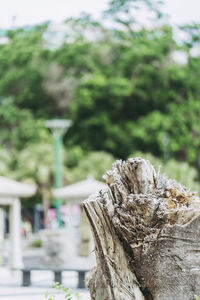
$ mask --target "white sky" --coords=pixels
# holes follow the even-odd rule
[[[83,11],[91,13],[95,18],[100,16],[101,12],[106,9],[108,4],[109,0],[0,0],[0,28],[6,28],[12,25],[12,17],[16,15],[15,26],[29,25],[43,22],[47,20],[51,20],[59,22],[69,17],[73,16],[77,16]],[[170,22],[174,24],[186,23],[193,21],[200,22],[200,0],[164,0],[165,4],[165,10],[170,16]]]

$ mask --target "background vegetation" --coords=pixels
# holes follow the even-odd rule
[[[77,19],[67,19],[63,25],[63,38],[58,42],[57,33],[51,29],[53,24],[47,23],[36,26],[7,30],[6,35],[10,38],[7,44],[0,44],[0,175],[7,176],[18,180],[35,181],[38,185],[39,193],[32,202],[41,201],[41,195],[53,185],[54,163],[54,152],[52,136],[44,126],[44,120],[54,118],[70,118],[73,124],[64,138],[64,154],[63,185],[85,178],[92,173],[97,179],[101,179],[101,174],[110,168],[114,159],[122,159],[139,154],[150,158],[154,165],[163,164],[163,172],[192,188],[199,190],[198,181],[200,177],[200,82],[200,52],[197,51],[200,39],[200,24],[185,24],[178,29],[182,40],[174,38],[173,28],[165,22],[160,1],[137,0],[111,0],[110,8],[103,16],[112,22],[112,26],[107,27],[102,23],[97,22],[86,14]],[[144,9],[151,24],[141,24],[138,15]]]

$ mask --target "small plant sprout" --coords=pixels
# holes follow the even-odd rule
[[[54,287],[55,289],[61,291],[59,292],[64,292],[64,299],[66,300],[70,300],[74,299],[75,296],[75,299],[80,300],[81,298],[80,294],[67,287],[63,287],[63,285],[58,282],[55,282]],[[51,294],[47,291],[45,294],[45,298],[48,300],[56,300],[56,299],[55,295]]]
[[[54,300],[55,299],[55,295],[50,294],[47,290],[45,293],[45,298],[48,300]]]

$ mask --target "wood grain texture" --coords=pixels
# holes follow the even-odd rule
[[[108,188],[91,197],[82,204],[91,226],[95,243],[95,249],[97,260],[97,266],[89,276],[88,283],[92,300],[125,300],[134,299],[139,300],[143,299],[164,300],[193,300],[195,294],[200,295],[200,201],[195,194],[183,187],[178,183],[156,172],[149,162],[140,158],[136,158],[125,161],[116,161],[111,170],[105,176]]]

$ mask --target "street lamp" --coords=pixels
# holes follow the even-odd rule
[[[61,152],[62,140],[63,136],[71,125],[72,121],[71,120],[53,119],[52,120],[48,120],[45,122],[45,126],[50,129],[51,129],[55,142],[55,153],[56,157],[55,172],[55,185],[56,189],[61,187],[61,182],[62,178],[61,169],[62,163]],[[58,228],[61,228],[62,226],[60,210],[61,201],[57,197],[55,200],[57,215]]]

